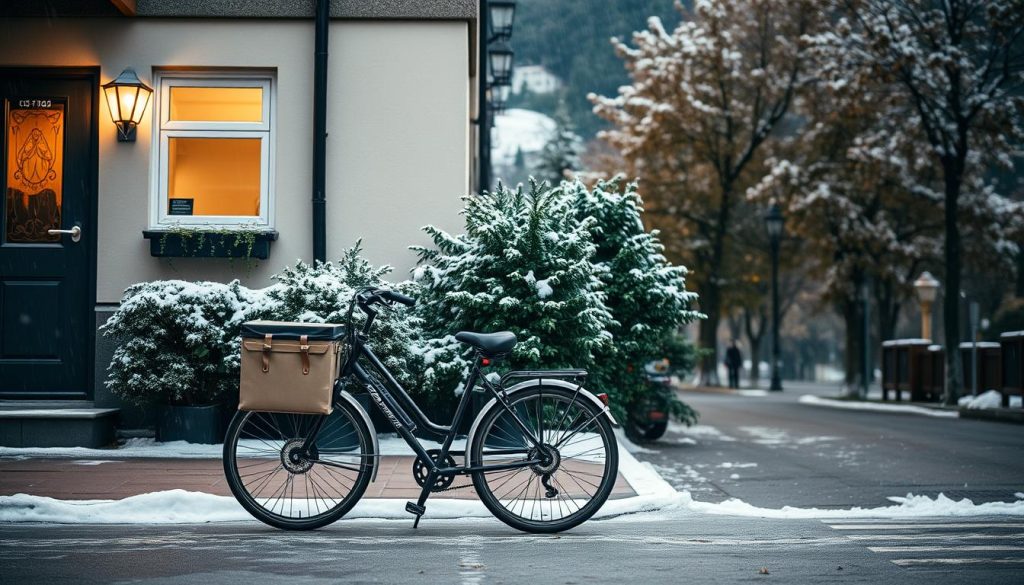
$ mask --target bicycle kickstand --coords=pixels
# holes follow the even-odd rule
[[[430,471],[426,480],[422,488],[421,493],[416,503],[409,501],[406,503],[405,510],[410,513],[414,514],[416,517],[412,528],[416,529],[421,518],[425,513],[425,503],[431,492],[431,486],[433,486],[436,479],[437,475],[434,471]]]

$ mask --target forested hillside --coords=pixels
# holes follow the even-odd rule
[[[617,87],[629,82],[621,60],[615,55],[609,39],[615,35],[626,40],[634,31],[645,29],[648,16],[659,15],[670,29],[679,21],[679,13],[674,9],[672,0],[518,0],[513,43],[516,64],[542,64],[565,82],[564,96],[578,133],[588,140],[604,123],[591,112],[591,105],[585,97],[590,92],[613,96]],[[527,98],[527,104],[522,101],[518,104],[553,115],[557,99],[540,100]]]

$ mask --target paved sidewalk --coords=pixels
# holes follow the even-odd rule
[[[91,459],[59,458],[6,458],[0,458],[0,496],[22,493],[65,500],[120,499],[146,493],[177,489],[230,496],[231,492],[225,480],[222,461],[217,459],[147,458]],[[412,499],[421,492],[412,475],[413,456],[383,456],[375,483],[369,485],[364,498]],[[620,472],[613,490],[612,499],[631,497],[637,494]],[[433,494],[440,498],[474,500],[478,497],[472,487]],[[467,476],[458,476],[452,486],[471,486],[471,479]]]

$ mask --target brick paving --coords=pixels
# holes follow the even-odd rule
[[[218,459],[126,458],[112,459],[0,458],[0,496],[22,493],[68,500],[118,499],[150,492],[179,489],[231,496],[225,477],[222,462]],[[420,494],[412,474],[413,456],[384,456],[381,461],[376,481],[370,484],[364,496],[370,498],[412,499]],[[610,498],[622,498],[637,495],[620,472]],[[437,497],[460,499],[478,499],[475,491],[470,487],[433,495]],[[470,476],[457,476],[452,486],[471,486]]]

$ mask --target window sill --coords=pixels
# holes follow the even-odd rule
[[[143,230],[143,237],[150,241],[150,254],[154,257],[175,257],[246,258],[269,259],[270,243],[278,239],[278,232],[271,229],[256,231],[244,231],[237,234],[227,230],[207,230],[197,228],[185,230]],[[253,237],[251,241],[245,241],[250,233]]]

